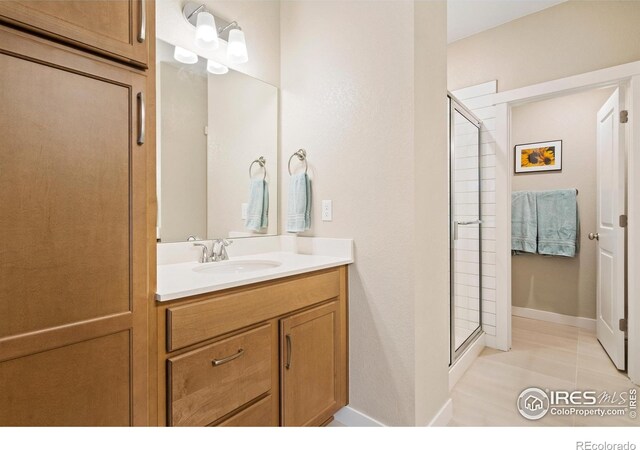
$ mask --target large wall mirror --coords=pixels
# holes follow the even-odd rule
[[[202,239],[269,235],[277,234],[278,206],[277,186],[278,150],[278,88],[229,68],[227,73],[215,75],[207,71],[207,59],[203,58],[192,64],[179,63],[174,57],[175,46],[158,39],[157,44],[157,95],[158,191],[158,241],[163,242],[185,241],[191,238]],[[255,182],[264,179],[267,192],[263,197],[263,216],[257,225],[252,208],[257,198],[250,199],[250,184]],[[254,219],[247,224],[247,214]]]

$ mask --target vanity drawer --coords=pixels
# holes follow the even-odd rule
[[[219,427],[268,427],[272,426],[277,427],[278,425],[277,421],[274,421],[273,404],[273,399],[271,395],[267,395],[267,396],[238,413],[218,424]]]
[[[171,352],[235,330],[304,308],[340,296],[340,276],[337,268],[310,275],[306,275],[231,294],[218,294],[202,298],[198,301],[184,305],[172,306],[167,309],[167,351]]]
[[[204,426],[213,422],[237,408],[270,390],[272,386],[272,324],[268,324],[190,352],[168,359],[168,416],[169,426]]]

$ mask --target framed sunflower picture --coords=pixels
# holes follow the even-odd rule
[[[558,171],[562,171],[562,140],[550,141],[517,145],[515,147],[515,158],[514,165],[515,173],[524,173],[539,172]]]

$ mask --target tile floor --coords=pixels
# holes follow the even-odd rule
[[[595,333],[574,327],[517,317],[513,317],[512,351],[504,352],[486,348],[451,392],[454,412],[450,426],[640,426],[640,419],[631,419],[628,415],[612,417],[553,416],[549,414],[537,421],[530,421],[520,416],[516,408],[517,398],[522,390],[532,386],[554,390],[565,389],[571,390],[578,389],[613,392],[627,391],[632,388],[637,388],[627,377],[616,369],[595,337]]]

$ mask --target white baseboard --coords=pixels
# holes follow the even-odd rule
[[[336,413],[334,415],[334,419],[349,427],[385,427],[386,425],[354,409],[349,406],[345,406]]]
[[[565,315],[551,312],[520,307],[512,306],[512,315],[520,317],[544,321],[577,327],[592,331],[596,331],[596,320],[588,318]]]
[[[348,427],[387,427],[384,424],[349,406],[345,406],[336,413],[334,415],[334,419],[339,422]],[[450,397],[427,425],[431,427],[447,426],[453,416],[453,404]]]
[[[451,398],[449,398],[434,417],[427,426],[432,427],[442,427],[447,426],[453,417],[453,404]]]
[[[453,389],[456,383],[461,379],[464,374],[470,367],[485,347],[486,334],[482,333],[476,340],[458,359],[449,369],[449,392]]]

